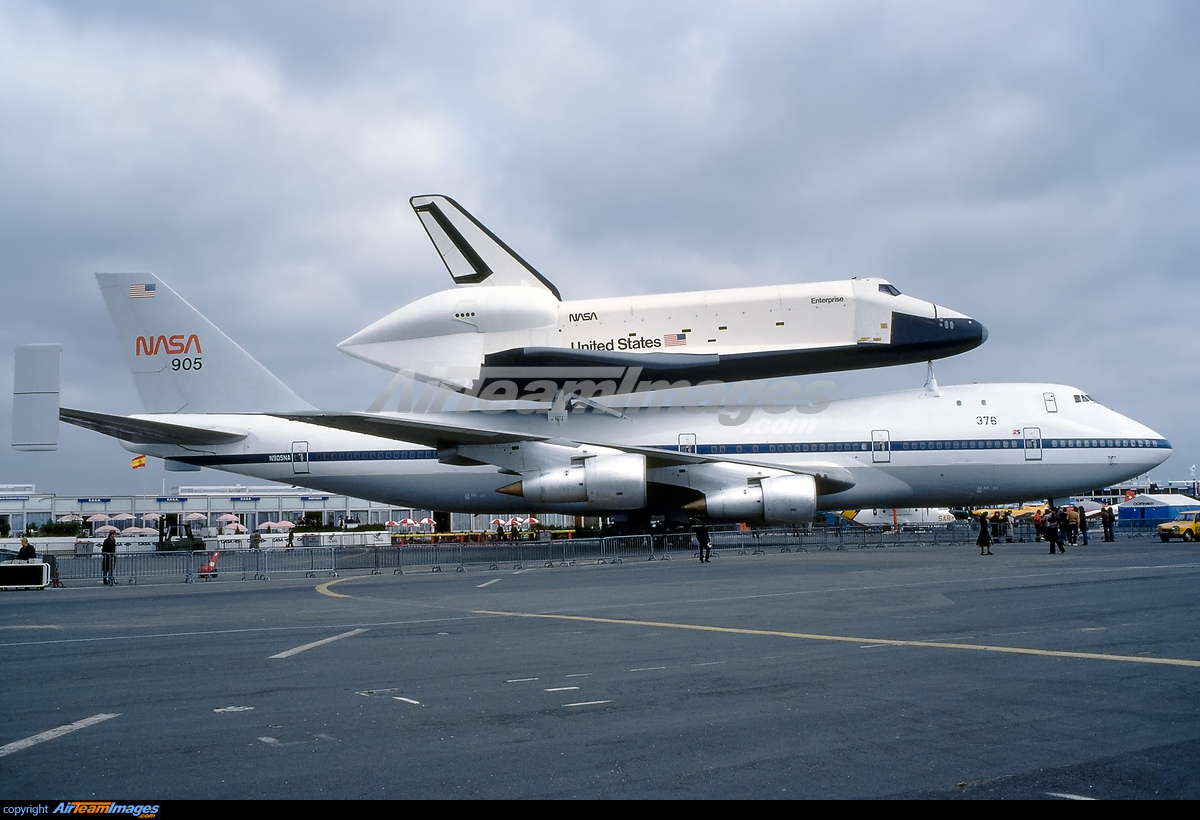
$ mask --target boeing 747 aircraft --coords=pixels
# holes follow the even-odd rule
[[[128,417],[58,407],[57,347],[19,347],[15,380],[13,446],[27,450],[56,447],[57,418],[114,437],[129,451],[165,459],[175,470],[205,467],[398,505],[464,512],[538,511],[640,518],[657,515],[780,524],[807,523],[819,510],[980,505],[1016,498],[1059,497],[1133,478],[1166,460],[1171,445],[1154,431],[1096,402],[1079,388],[1055,384],[972,384],[856,398],[802,402],[784,386],[760,407],[722,407],[722,387],[698,386],[680,402],[656,392],[618,411],[567,403],[562,397],[536,408],[417,414],[323,412],[308,405],[155,276],[137,273],[96,275],[147,413]]]
[[[439,195],[413,197],[411,203],[457,286],[406,305],[338,344],[342,352],[387,369],[477,394],[495,380],[513,380],[520,388],[539,378],[573,378],[602,369],[640,368],[641,377],[651,380],[750,380],[911,363],[941,358],[973,349],[987,339],[983,324],[961,313],[905,295],[884,279],[874,278],[563,302],[557,288],[454,201]]]

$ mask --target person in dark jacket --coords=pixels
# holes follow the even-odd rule
[[[30,543],[26,537],[22,536],[20,540],[21,546],[17,556],[18,559],[22,560],[37,559],[36,549]]]
[[[1115,539],[1114,534],[1115,514],[1110,505],[1105,504],[1102,509],[1101,516],[1104,534],[1103,541],[1112,543]]]
[[[701,562],[710,562],[711,554],[711,544],[710,535],[706,525],[702,523],[696,534],[697,541],[699,548],[699,558]]]
[[[103,581],[105,585],[113,585],[116,583],[114,578],[115,566],[116,540],[111,530],[102,543],[101,551],[102,555],[102,561]]]
[[[979,519],[980,529],[977,544],[981,550],[981,555],[992,555],[990,547],[993,542],[989,522],[989,518],[987,512],[982,512]]]
[[[1046,515],[1043,519],[1044,533],[1047,541],[1050,547],[1049,553],[1053,555],[1056,551],[1060,553],[1065,553],[1065,549],[1059,540],[1063,519],[1062,513],[1056,507],[1050,507]]]

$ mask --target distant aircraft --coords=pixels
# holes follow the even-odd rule
[[[841,513],[842,517],[858,525],[866,527],[884,527],[897,528],[902,525],[943,525],[952,523],[957,519],[947,506],[940,508],[903,508],[846,510]]]
[[[481,403],[489,412],[395,413],[322,412],[307,404],[152,274],[96,274],[146,412],[129,417],[58,407],[58,347],[19,347],[14,378],[13,447],[50,450],[58,443],[56,418],[114,437],[129,451],[165,459],[170,470],[209,468],[402,506],[466,512],[510,511],[623,516],[634,522],[658,516],[781,524],[806,523],[822,510],[989,504],[1013,498],[1059,497],[1140,475],[1169,457],[1171,445],[1156,432],[1099,404],[1065,400],[1081,391],[1068,386],[1039,384],[973,384],[829,401],[818,414],[810,408],[750,408],[739,425],[729,409],[699,403],[669,404],[661,392],[647,395],[648,406],[612,412],[557,412],[554,404],[524,413]]]
[[[563,301],[557,288],[449,197],[438,195],[412,197],[411,204],[458,287],[420,298],[368,326],[337,345],[342,352],[384,368],[476,393],[499,380],[514,380],[521,388],[538,379],[588,377],[619,377],[626,368],[638,368],[642,380],[741,381],[920,362],[958,354],[980,345],[988,337],[983,324],[961,313],[905,295],[887,281],[877,278],[640,296]]]

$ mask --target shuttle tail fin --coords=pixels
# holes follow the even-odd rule
[[[439,253],[454,281],[460,285],[485,285],[526,286],[544,288],[561,301],[561,296],[557,288],[470,214],[451,198],[440,195],[424,195],[411,198],[410,203]]]
[[[313,409],[309,405],[157,277],[148,273],[100,273],[96,276],[145,410],[150,413],[285,412]]]

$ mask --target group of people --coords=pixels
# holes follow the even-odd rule
[[[1081,538],[1083,547],[1089,544],[1087,515],[1082,506],[1057,507],[1052,505],[1044,510],[1036,510],[1032,518],[1036,533],[1036,541],[1049,543],[1049,554],[1065,553],[1064,541],[1075,546]],[[979,514],[980,528],[977,544],[983,555],[992,555],[991,546],[999,536],[999,531],[1003,529],[1007,541],[1012,543],[1014,534],[1014,519],[1010,511],[997,511],[990,514],[986,511]],[[1100,513],[1105,542],[1115,541],[1115,513],[1108,504],[1104,504]]]

